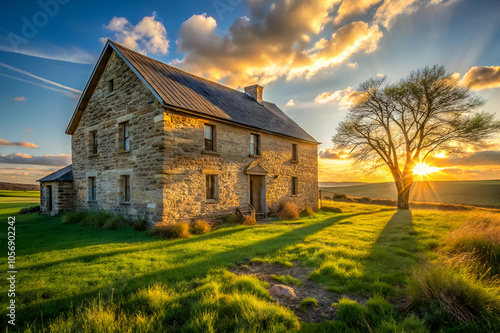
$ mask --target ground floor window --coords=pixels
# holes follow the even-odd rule
[[[294,196],[298,195],[298,177],[292,177],[291,184],[291,195],[295,195]]]
[[[218,176],[214,174],[207,174],[206,177],[206,199],[209,200],[217,200],[218,198]]]
[[[123,201],[128,203],[129,201],[130,203],[130,177],[129,175],[125,175],[124,177],[123,175]]]
[[[88,201],[96,201],[96,178],[94,177],[89,177],[88,180]]]

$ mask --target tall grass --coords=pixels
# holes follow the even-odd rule
[[[449,257],[448,262],[455,266],[462,266],[467,268],[478,275],[485,275],[491,277],[497,277],[500,273],[500,214],[496,213],[475,213],[470,216],[460,228],[450,233],[446,240],[442,251]]]

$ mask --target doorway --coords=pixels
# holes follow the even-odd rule
[[[257,214],[266,214],[266,204],[265,181],[265,175],[250,175],[249,179],[250,197],[250,203],[254,208]]]
[[[46,206],[48,211],[51,212],[53,209],[52,193],[53,193],[52,189],[52,185],[47,185],[46,200]]]

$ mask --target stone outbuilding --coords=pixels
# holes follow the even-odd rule
[[[71,210],[73,207],[72,199],[73,195],[72,172],[72,165],[69,165],[39,180],[40,186],[40,209],[41,213],[53,216]]]
[[[71,195],[64,207],[70,206],[76,210],[103,210],[122,213],[131,217],[146,217],[152,221],[179,221],[197,218],[213,218],[235,213],[237,209],[252,209],[260,218],[276,211],[282,202],[291,201],[303,208],[307,205],[314,209],[318,207],[318,142],[275,105],[263,99],[263,87],[258,85],[246,87],[244,92],[201,78],[128,49],[112,41],[108,41],[81,96],[66,132],[72,136],[72,170]],[[41,179],[41,187],[54,186]],[[49,190],[44,190],[41,201],[46,205],[45,197]]]

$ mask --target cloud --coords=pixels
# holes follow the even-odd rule
[[[328,92],[324,92],[316,96],[315,103],[322,104],[329,103],[338,104],[342,108],[346,109],[347,108],[354,103],[355,99],[361,95],[361,92],[357,91],[353,91],[353,87],[349,87],[343,90],[338,90],[330,93]]]
[[[0,163],[23,164],[42,165],[59,166],[63,166],[67,165],[71,163],[71,155],[63,154],[57,155],[53,155],[33,156],[28,154],[14,153],[12,154],[0,154]]]
[[[432,158],[428,159],[429,163],[437,167],[444,167],[467,166],[500,166],[500,151],[490,150],[486,150],[460,155],[454,155],[456,154],[449,155],[445,158]]]
[[[393,23],[396,17],[402,14],[409,14],[418,10],[418,0],[386,0],[378,7],[374,17],[374,21],[379,24],[383,26],[387,29],[389,29]]]
[[[365,13],[369,8],[383,0],[343,0],[337,11],[337,14],[334,20],[334,24],[340,24],[345,18]]]
[[[27,130],[26,128],[26,132],[33,132],[33,129],[32,128],[28,128]]]
[[[353,69],[357,68],[358,66],[359,65],[355,62],[351,62],[347,64],[347,66]]]
[[[225,34],[219,34],[216,19],[205,14],[192,16],[181,25],[177,41],[178,51],[185,54],[183,59],[175,59],[171,64],[214,80],[222,81],[226,84],[237,87],[255,83],[266,84],[284,76],[289,80],[299,77],[309,79],[319,71],[345,62],[356,52],[371,52],[375,50],[382,35],[377,25],[371,26],[364,22],[353,22],[334,30],[329,38],[319,38],[320,34],[324,36],[332,26],[326,24],[331,21],[330,12],[339,0],[276,0],[269,7],[269,1],[249,1],[250,15],[236,19]]]
[[[380,77],[384,77],[385,75],[381,73],[377,73],[377,75],[375,76]]]
[[[0,62],[0,66],[30,77],[34,78],[48,84],[76,93],[81,93],[82,91],[66,86],[50,80],[40,77],[28,72],[10,65]]]
[[[98,60],[96,56],[82,49],[75,47],[59,47],[52,45],[45,44],[43,45],[39,45],[35,48],[31,46],[32,42],[22,47],[19,46],[15,49],[10,46],[10,42],[5,36],[0,36],[0,51],[25,55],[44,59],[68,62],[82,64],[94,64]]]
[[[38,146],[33,143],[27,142],[12,142],[4,139],[0,139],[0,146],[16,146],[28,148],[38,148]]]
[[[479,90],[483,89],[500,88],[500,66],[480,66],[478,67],[472,67],[464,76],[462,80],[462,84],[469,84],[473,83],[472,89]]]
[[[80,94],[78,94],[65,90],[52,87],[41,84],[34,82],[15,77],[1,73],[0,72],[0,76],[2,76],[10,78],[16,80],[34,85],[50,90],[54,91],[59,92],[67,96],[75,99],[80,97]]]
[[[322,159],[345,159],[349,156],[345,153],[347,152],[341,152],[337,151],[332,148],[328,148],[319,152],[319,157]]]
[[[19,96],[21,97],[14,97],[14,101],[26,101],[26,98],[23,96]]]
[[[291,107],[295,106],[295,101],[292,99],[291,99],[284,105],[287,107]]]
[[[134,26],[124,17],[113,17],[105,28],[108,30],[114,32],[114,39],[125,46],[144,54],[148,53],[165,55],[168,54],[169,40],[167,36],[167,32],[162,22],[158,21],[155,12],[153,12],[152,16],[146,16]],[[106,36],[100,39],[106,41]]]

